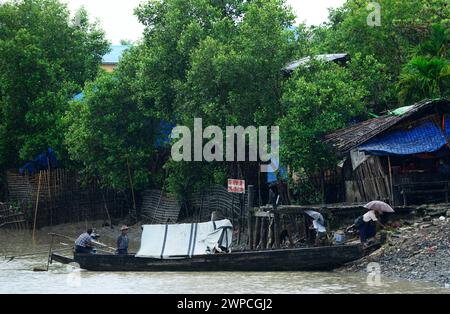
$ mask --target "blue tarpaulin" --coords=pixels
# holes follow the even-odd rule
[[[42,170],[47,170],[49,165],[50,165],[51,168],[57,168],[58,166],[58,161],[55,152],[52,148],[48,148],[47,151],[46,151],[42,153],[19,169],[20,174],[22,174],[22,175],[26,173],[30,174],[30,175]]]
[[[277,182],[281,179],[282,180],[287,180],[288,177],[287,172],[285,167],[281,166],[278,167],[280,168],[276,171],[278,172],[268,172],[267,175],[267,183],[273,183]],[[271,166],[268,168],[272,168]]]
[[[438,151],[446,145],[447,141],[442,128],[432,121],[426,121],[418,126],[408,130],[398,130],[376,137],[362,145],[358,149],[372,155],[385,156],[389,155],[396,156],[400,156],[424,153],[430,153]],[[447,135],[450,135],[450,126],[448,116],[446,119],[446,131]]]
[[[275,158],[272,156],[271,164],[268,167],[267,179],[267,183],[272,184],[270,183],[275,183],[281,180],[283,181],[287,181],[288,179],[288,173],[286,167],[285,167],[281,164],[280,163],[279,157]]]
[[[162,148],[167,145],[171,144],[171,136],[173,128],[175,128],[175,124],[166,122],[162,120],[161,119],[158,129],[158,136],[155,142],[155,147],[158,148]]]
[[[445,115],[445,127],[447,139],[450,139],[450,115]]]

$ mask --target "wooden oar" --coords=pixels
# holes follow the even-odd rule
[[[97,241],[91,241],[95,244],[101,247],[109,249],[113,251],[114,252],[116,252],[116,248],[111,247],[107,245]],[[49,235],[63,238],[67,239],[71,241],[75,241],[76,240],[72,238],[64,235],[53,233],[49,233]],[[110,252],[109,252],[107,253],[112,253]]]
[[[114,251],[115,253],[116,249],[117,248],[113,248],[109,246],[102,243],[95,241],[93,241],[91,242],[101,247],[106,248],[107,248]]]
[[[110,249],[115,251],[116,249],[109,246],[100,242],[94,240],[93,243],[101,247]],[[65,238],[72,241],[75,241],[75,239],[69,237],[64,235],[53,233],[49,233],[49,235]]]
[[[49,252],[47,251],[41,251],[43,252],[38,252],[25,254],[10,256],[4,256],[5,259],[9,259],[9,261],[7,262],[14,260],[14,259],[18,259],[23,258],[36,256],[43,255]],[[65,248],[61,249],[58,249],[58,251],[65,251],[72,250],[72,248]]]
[[[75,239],[67,236],[55,233],[48,233],[48,235],[57,237],[64,238],[71,241],[75,241]]]

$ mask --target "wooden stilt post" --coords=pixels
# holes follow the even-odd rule
[[[281,244],[280,237],[280,232],[281,234],[280,225],[280,214],[276,213],[274,215],[274,224],[273,228],[274,236],[274,244],[275,248],[280,248],[280,242]]]
[[[250,185],[249,187],[248,185],[248,200],[247,215],[248,235],[248,243],[250,250],[252,250],[254,246],[253,238],[254,220],[253,214],[254,200],[254,186]]]
[[[258,205],[261,206],[262,206],[262,202],[261,185],[261,166],[262,165],[258,164]]]
[[[309,229],[308,218],[306,214],[303,215],[304,221],[304,228],[305,240],[309,243],[311,239],[310,238],[310,233]]]
[[[390,156],[388,156],[388,160],[389,174],[390,192],[390,197],[391,205],[394,206],[395,206],[395,201],[393,187],[393,182],[392,169]]]
[[[274,221],[273,217],[269,217],[268,220],[268,239],[267,248],[271,249],[274,245]]]
[[[49,266],[52,260],[52,255],[54,240],[54,235],[51,235],[51,242],[49,250],[47,265],[47,271],[49,270]]]
[[[255,249],[256,248],[258,248],[260,243],[261,237],[261,222],[262,218],[258,217],[255,217],[255,223],[254,230],[255,228],[254,237],[254,241],[253,241]]]
[[[260,218],[262,219],[261,224],[261,237],[260,246],[262,249],[266,249],[267,247],[268,236],[268,232],[269,222],[267,218]]]
[[[239,222],[239,227],[238,232],[239,230],[238,237],[238,243],[240,246],[241,242],[241,238],[242,240],[241,234],[243,233],[244,227],[244,202],[243,200],[245,196],[245,194],[240,195],[239,193],[239,204],[240,210],[238,222]]]
[[[250,250],[253,250],[254,248],[254,234],[255,220],[253,214],[253,209],[249,209],[247,213],[247,219],[248,237],[248,246]]]
[[[231,221],[233,225],[233,228],[235,228],[234,212],[234,194],[232,194],[231,210]]]

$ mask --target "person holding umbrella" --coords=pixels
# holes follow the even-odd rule
[[[328,239],[327,232],[325,225],[325,220],[323,216],[323,215],[318,212],[310,210],[305,211],[305,212],[312,220],[312,225],[310,226],[310,230],[314,230],[315,232],[314,236],[313,237],[313,242],[314,240],[316,246],[324,245]]]
[[[363,207],[370,210],[356,220],[355,225],[359,230],[360,237],[360,241],[364,244],[371,240],[375,238],[377,231],[377,225],[382,228],[386,228],[379,220],[381,213],[394,213],[392,207],[385,203],[380,201],[372,201]]]

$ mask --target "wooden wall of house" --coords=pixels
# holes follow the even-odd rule
[[[324,202],[329,204],[334,203],[340,203],[345,202],[345,190],[343,187],[343,181],[342,172],[340,168],[336,167],[337,168],[324,170],[322,173],[309,177],[310,182],[321,191],[324,197]]]
[[[369,202],[375,200],[381,200],[389,203],[391,193],[389,173],[387,163],[388,162],[381,157],[371,156],[357,168],[353,171],[351,161],[346,161],[344,165],[345,188],[346,200],[347,203]]]

